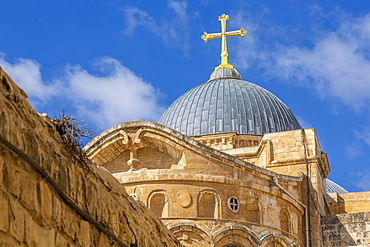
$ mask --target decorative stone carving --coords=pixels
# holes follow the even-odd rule
[[[128,160],[127,163],[127,164],[130,168],[131,169],[135,169],[133,168],[137,166],[141,163],[140,162],[139,160],[135,158],[132,158]]]
[[[121,130],[120,129],[119,134],[123,136],[122,144],[125,146],[129,146],[130,144],[130,139],[128,135],[125,131]]]
[[[185,208],[192,204],[192,198],[190,194],[187,190],[182,190],[178,192],[177,197],[177,202],[178,202],[180,206]]]
[[[137,158],[137,149],[133,149],[135,148],[131,149],[130,150],[130,158],[127,162],[127,164],[130,168],[131,170],[135,169],[133,168],[137,166],[141,163],[140,162]]]

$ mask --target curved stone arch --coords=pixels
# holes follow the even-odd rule
[[[256,247],[260,246],[261,242],[256,234],[252,230],[245,226],[229,226],[221,229],[217,231],[213,234],[213,238],[214,246],[217,247],[222,247],[229,244],[236,244],[245,247]]]
[[[100,138],[100,141],[95,146],[97,147],[89,147],[85,149],[89,152],[89,157],[95,160],[98,164],[103,166],[108,163],[113,164],[113,162],[117,157],[121,160],[120,156],[125,155],[126,159],[127,167],[119,171],[124,171],[129,170],[131,166],[139,169],[143,164],[138,156],[140,152],[146,148],[151,148],[155,153],[162,154],[165,159],[170,158],[171,162],[164,167],[167,167],[177,163],[180,158],[184,148],[179,149],[180,146],[173,142],[171,143],[174,145],[168,145],[170,138],[161,134],[161,132],[152,129],[140,128],[137,131],[129,134],[121,129],[116,129],[111,132],[108,132]],[[131,165],[130,160],[136,161],[135,165]]]
[[[158,217],[169,217],[170,215],[170,208],[171,202],[170,204],[171,199],[170,194],[163,190],[154,190],[148,195],[147,202],[147,207],[153,211]]]
[[[191,246],[197,246],[197,244],[200,246],[205,246],[210,244],[212,240],[212,236],[208,230],[197,224],[190,222],[180,222],[173,225],[167,226],[169,230],[173,233],[180,242],[187,242],[187,244],[192,241]],[[200,243],[204,241],[203,245]]]
[[[148,146],[156,149],[162,152],[177,161],[181,158],[181,156],[186,149],[191,149],[189,144],[195,141],[184,135],[180,133],[170,129],[167,127],[163,128],[159,128],[158,129],[159,125],[155,123],[150,123],[155,126],[141,126],[132,137],[134,143],[140,144],[140,146]]]
[[[148,131],[142,131],[142,135],[140,140],[143,147],[149,147],[157,150],[168,156],[177,162],[181,157],[182,153],[184,152],[184,148],[179,145],[175,142],[168,141],[164,136]]]
[[[221,200],[219,194],[219,193],[214,190],[212,190],[207,189],[199,192],[197,198],[197,215],[198,217],[211,218],[216,218],[214,219],[220,218],[221,212]],[[214,202],[213,206],[212,206],[212,202],[208,202],[208,208],[203,208],[207,202],[204,201],[205,197],[209,195],[212,195],[215,201]],[[211,197],[208,198],[211,199]],[[214,208],[209,208],[212,207],[213,207]]]
[[[261,243],[260,247],[269,247],[269,244],[273,243],[277,243],[282,247],[296,247],[300,246],[293,241],[286,237],[280,234],[273,232],[274,233],[269,232],[261,237],[260,239]]]
[[[103,165],[112,161],[116,157],[118,157],[117,153],[121,153],[128,151],[136,153],[137,150],[147,147],[154,149],[173,159],[174,163],[177,163],[185,149],[181,144],[180,139],[175,138],[169,133],[161,131],[163,130],[146,127],[138,128],[128,134],[123,129],[127,128],[118,128],[119,124],[116,128],[109,129],[97,136],[91,144],[90,143],[84,148],[88,154],[89,158],[94,159],[99,165]],[[174,145],[167,145],[171,143]]]
[[[113,136],[120,136],[116,134],[122,130],[128,134],[129,141],[123,140],[127,143],[126,148],[138,148],[143,147],[145,138],[157,139],[164,143],[173,143],[173,149],[179,150],[179,154],[177,158],[181,158],[183,151],[188,150],[208,159],[212,159],[225,164],[231,167],[238,165],[242,166],[246,170],[250,170],[257,171],[263,174],[291,181],[301,181],[302,177],[296,177],[278,174],[272,171],[256,166],[225,153],[208,147],[177,131],[160,124],[148,121],[134,121],[117,124],[98,135],[85,146],[84,148],[89,158],[93,158],[98,164],[108,162],[104,160],[106,157],[110,158],[110,155],[102,155],[100,154],[104,148],[104,144],[110,145],[114,142],[118,143]],[[115,156],[115,152],[111,152],[111,156]],[[122,135],[121,139],[126,139]],[[212,155],[208,155],[211,151]]]
[[[111,153],[112,154],[116,153],[118,149],[122,152],[129,149],[128,148],[131,144],[131,140],[127,133],[121,129],[111,132],[104,132],[95,138],[99,138],[98,148],[89,148],[85,147],[86,152],[88,152],[88,157],[95,160],[99,165],[103,165],[111,160],[107,157],[112,157]],[[100,150],[105,150],[105,155],[100,154]]]

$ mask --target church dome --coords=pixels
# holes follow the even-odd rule
[[[237,36],[244,37],[247,32],[243,27],[241,29],[233,31],[226,31],[226,22],[230,17],[224,14],[218,17],[221,24],[222,33],[205,33],[200,37],[206,42],[211,39],[221,38],[221,62],[212,73],[208,81],[188,91],[181,96],[174,102],[170,106],[163,114],[157,123],[159,123],[176,130],[188,136],[192,136],[207,135],[234,132],[240,134],[262,135],[266,133],[300,129],[301,127],[298,121],[286,105],[274,95],[261,87],[249,82],[242,80],[241,76],[237,70],[228,63],[228,50],[226,38],[232,36]]]
[[[222,67],[215,70],[211,75],[208,81],[187,91],[174,102],[170,106],[163,114],[158,122],[159,123],[190,136],[206,135],[233,132],[240,134],[262,135],[266,133],[298,129],[301,128],[300,124],[287,106],[274,95],[265,89],[252,83],[243,80],[238,72],[233,68],[228,68]]]
[[[335,192],[339,194],[346,193],[348,193],[348,191],[336,183],[331,180],[327,179],[326,180],[326,192]]]

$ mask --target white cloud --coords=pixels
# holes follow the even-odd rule
[[[187,20],[187,15],[188,15],[186,11],[187,11],[187,3],[184,1],[179,1],[169,0],[168,3],[168,7],[172,9],[177,15],[179,18],[180,16],[180,21],[186,24]]]
[[[370,169],[364,169],[363,171],[355,174],[356,178],[355,181],[356,181],[355,183],[357,187],[365,191],[369,191],[370,189]]]
[[[345,143],[345,148],[346,156],[352,159],[356,158],[362,155],[363,155],[363,148],[361,144],[361,142],[357,141],[353,141],[355,142],[350,142],[346,144]]]
[[[136,7],[130,6],[126,7],[123,11],[124,13],[125,25],[124,34],[128,35],[132,35],[139,26],[143,26],[146,30],[153,33],[162,39],[169,46],[173,45],[181,48],[186,55],[188,54],[190,41],[190,36],[188,31],[189,27],[188,20],[187,5],[186,1],[179,1],[169,0],[167,5],[174,13],[173,17],[160,20],[156,20],[147,12]]]
[[[256,15],[243,10],[237,11],[230,20],[234,27],[244,26],[249,32],[244,39],[237,39],[237,54],[231,53],[231,59],[236,55],[236,68],[247,69],[254,63],[265,70],[265,77],[275,78],[301,86],[313,88],[320,97],[335,99],[355,109],[367,106],[370,102],[370,45],[370,14],[357,18],[345,15],[340,11],[326,13],[336,22],[329,26],[336,26],[330,30],[326,30],[319,20],[326,17],[319,6],[311,6],[313,14],[309,22],[316,23],[319,28],[310,27],[310,31],[300,29],[299,25],[295,26],[280,26],[270,21],[268,17],[269,9],[262,10]],[[306,42],[311,42],[310,46],[303,47],[298,45]]]
[[[307,120],[300,117],[297,117],[297,119],[303,129],[310,128],[314,127],[313,126],[310,122],[306,121]]]
[[[124,33],[127,35],[133,35],[137,27],[141,25],[144,26],[150,30],[150,31],[158,34],[158,26],[153,19],[146,11],[140,10],[140,9],[136,7],[129,6],[124,9],[125,26]]]
[[[27,59],[23,58],[17,59],[13,64],[6,61],[5,58],[5,54],[0,52],[0,65],[24,91],[28,94],[31,99],[37,99],[41,103],[45,103],[46,100],[50,99],[50,97],[59,95],[61,91],[60,89],[60,85],[56,83],[52,84],[44,82],[41,75],[41,65],[37,62],[31,59]]]
[[[42,80],[41,66],[35,61],[28,59],[19,59],[13,64],[4,60],[4,53],[0,58],[0,65],[25,92],[29,95],[31,102],[38,101],[45,103],[52,103],[52,97],[57,97],[63,101],[64,105],[59,108],[59,112],[62,108],[76,109],[78,114],[78,119],[88,117],[88,121],[100,128],[104,129],[120,122],[138,120],[157,120],[164,109],[158,103],[158,99],[160,92],[133,72],[124,66],[117,60],[107,57],[97,59],[93,64],[97,74],[92,74],[78,65],[73,66],[67,65],[61,75],[57,78],[52,79],[50,83]]]
[[[231,47],[230,48],[238,52],[230,53],[230,59],[236,61],[234,65],[238,65],[235,67],[242,69],[247,69],[255,59],[256,60],[261,53],[258,52],[258,37],[254,34],[257,29],[258,31],[260,24],[261,20],[257,19],[253,19],[251,15],[247,12],[243,11],[238,11],[230,20],[230,25],[238,29],[243,26],[249,33],[243,39],[239,38],[241,37],[235,38],[237,44],[235,48]],[[232,64],[234,62],[228,61]]]
[[[369,145],[370,145],[370,127],[364,127],[361,131],[355,130],[354,132],[354,136],[358,139],[362,141],[363,141]]]
[[[303,48],[295,46],[284,47],[279,51],[274,54],[274,59],[273,72],[285,79],[292,81],[296,81],[308,87],[314,87],[320,96],[325,97],[333,97],[348,105],[357,109],[362,106],[370,102],[370,47],[368,46],[370,39],[370,13],[362,18],[352,19],[347,19],[340,24],[337,30],[329,32],[318,38],[312,48]]]
[[[67,66],[65,80],[69,84],[69,88],[74,105],[78,108],[80,112],[88,115],[93,121],[102,125],[111,126],[120,122],[131,120],[140,120],[147,119],[156,120],[164,110],[157,102],[160,93],[148,83],[124,66],[118,61],[114,59],[106,57],[97,60],[94,65],[107,74],[103,76],[99,76],[91,74],[79,66]]]
[[[281,27],[272,22],[268,17],[271,11],[268,9],[261,6],[258,12],[250,12],[244,9],[236,11],[235,13],[230,14],[230,30],[238,29],[243,26],[248,32],[243,39],[239,37],[231,39],[230,42],[235,42],[236,46],[230,46],[229,50],[231,50],[230,58],[232,59],[231,63],[241,70],[250,68],[253,63],[257,67],[265,67],[267,62],[268,64],[271,59],[271,54],[266,50],[273,49],[273,46],[266,47],[271,39],[278,35],[281,39],[284,35],[287,31],[288,27]]]

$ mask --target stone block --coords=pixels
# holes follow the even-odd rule
[[[59,196],[53,196],[52,199],[52,218],[53,222],[55,222],[57,226],[60,226],[61,224],[60,218],[61,216],[61,204]]]
[[[77,179],[76,173],[77,175],[77,170],[75,166],[68,166],[67,169],[68,182],[69,190],[69,196],[72,198],[77,198],[77,184],[76,177]]]
[[[77,242],[82,246],[86,246],[86,247],[90,246],[90,226],[88,222],[83,220],[80,223],[79,230],[77,236]]]
[[[19,242],[16,241],[11,235],[0,232],[0,247],[18,247],[20,246]]]
[[[77,221],[75,213],[68,207],[62,204],[61,213],[61,225],[64,233],[74,240],[76,235]]]
[[[80,174],[76,174],[77,180],[77,198],[76,196],[77,202],[81,202],[85,201],[85,186],[83,178],[83,176],[79,173]]]
[[[16,169],[13,165],[9,163],[8,165],[5,165],[3,182],[6,189],[17,198],[20,196],[20,191],[21,185],[20,187],[21,176],[20,171]]]
[[[57,178],[56,181],[63,190],[67,193],[69,193],[69,188],[68,183],[69,183],[68,179],[67,168],[65,167],[69,166],[64,162],[59,162],[58,164],[57,175],[56,173]]]
[[[46,224],[50,224],[52,217],[52,211],[53,213],[52,206],[52,197],[51,192],[49,188],[49,186],[46,182],[42,180],[39,184],[40,190],[40,195],[41,211],[40,209],[41,216],[43,220]]]
[[[14,201],[10,201],[11,210],[10,221],[10,233],[19,241],[23,241],[24,237],[24,212],[22,208],[18,202]]]
[[[89,181],[86,185],[86,203],[87,211],[90,215],[94,215],[96,214],[97,206],[97,200],[96,196],[97,192],[96,190],[96,186],[93,181]]]
[[[51,247],[55,246],[55,231],[53,228],[49,229],[46,229],[40,226],[35,222],[33,220],[30,216],[26,215],[25,216],[25,241],[28,245],[29,246],[46,246]]]
[[[9,228],[9,212],[10,214],[8,198],[3,192],[0,192],[0,231],[7,232],[8,232]]]
[[[2,157],[0,155],[0,187],[1,187],[3,180],[3,170],[4,162]]]
[[[53,246],[57,247],[61,247],[72,246],[74,245],[68,241],[62,234],[58,233],[56,233],[55,241],[55,245]]]
[[[108,237],[102,232],[100,232],[99,241],[97,247],[109,247]]]
[[[37,186],[35,182],[28,177],[24,178],[24,184],[26,184],[26,186],[21,186],[21,188],[20,201],[23,206],[29,210],[34,211],[38,211],[39,209],[39,202],[38,197]]]

